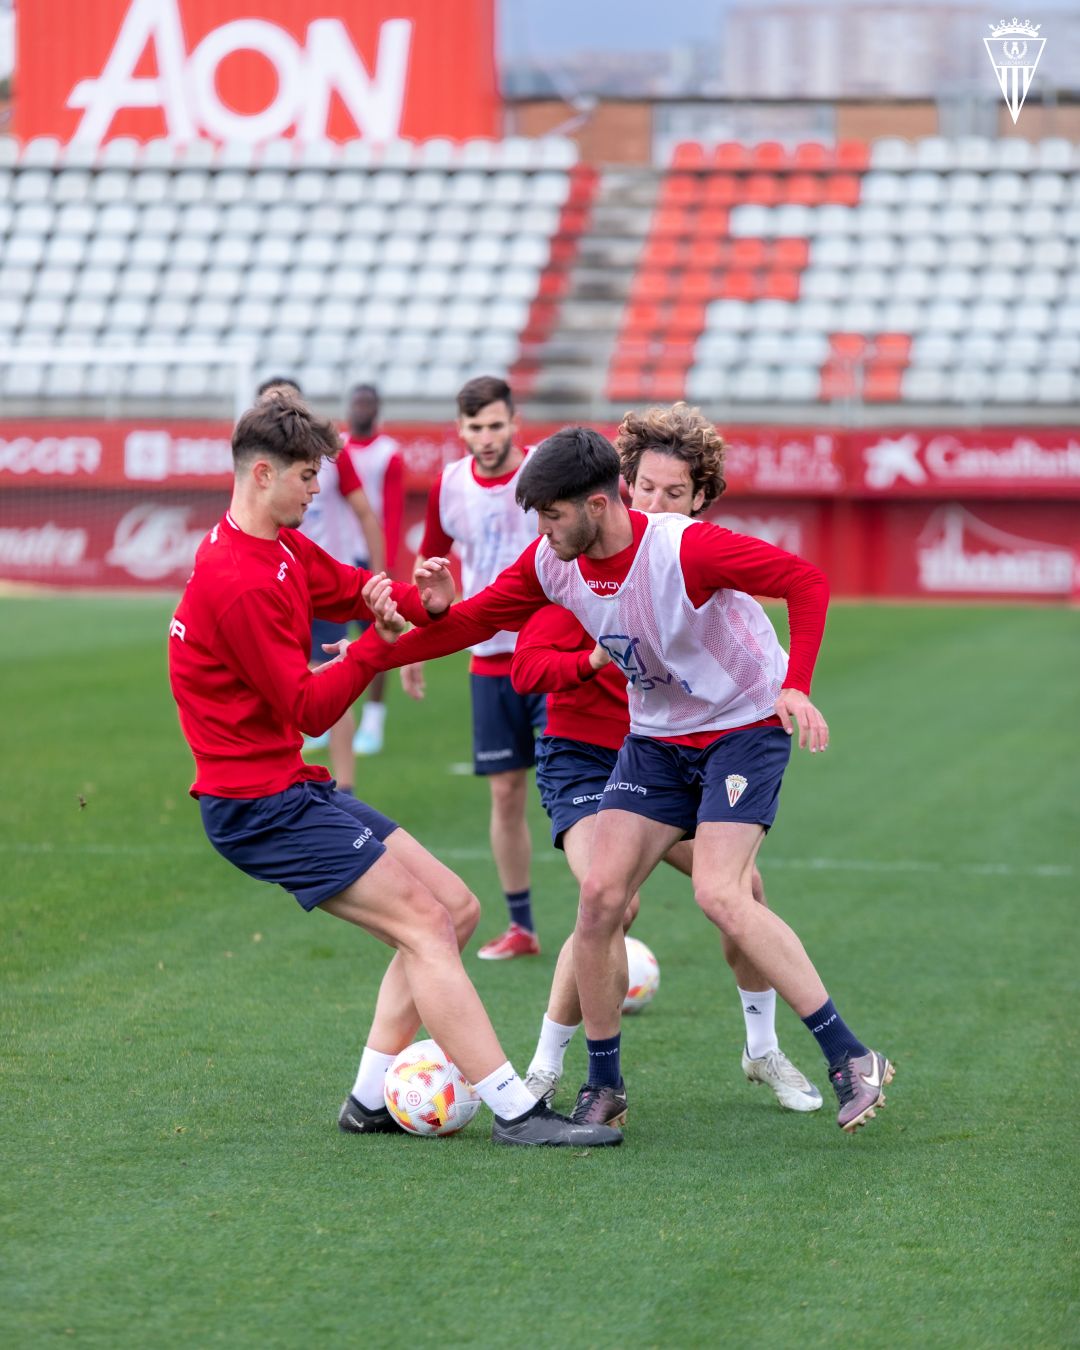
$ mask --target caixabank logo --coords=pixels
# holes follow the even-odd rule
[[[493,0],[401,0],[257,0],[115,0],[36,0],[20,8],[18,29],[16,131],[23,139],[43,135],[95,147],[118,135],[187,143],[197,139],[255,144],[290,135],[308,143],[359,138],[379,143],[405,138],[490,136],[496,134],[498,105],[494,49]],[[79,39],[57,45],[53,36],[62,30]]]

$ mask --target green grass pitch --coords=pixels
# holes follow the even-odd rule
[[[1076,1303],[1078,846],[1080,641],[1075,610],[836,606],[814,691],[833,728],[828,756],[794,756],[778,822],[760,857],[771,902],[799,931],[846,1019],[899,1066],[885,1112],[854,1139],[839,1132],[821,1058],[799,1021],[780,1009],[781,1043],[829,1097],[816,1117],[789,1115],[739,1073],[742,1015],[718,940],[673,872],[650,881],[637,931],[659,954],[663,984],[652,1008],[624,1028],[624,1061],[632,1102],[624,1148],[590,1155],[494,1149],[484,1115],[453,1140],[343,1137],[334,1118],[354,1072],[385,951],[366,937],[230,870],[203,839],[165,674],[165,599],[25,598],[0,600],[5,729],[0,795],[0,1163],[0,1343],[12,1347],[596,1346],[1059,1346],[1080,1344]],[[486,844],[486,787],[453,768],[470,758],[463,658],[429,669],[429,701],[418,709],[392,690],[386,754],[360,764],[359,789],[460,871],[485,903],[479,940],[503,927],[502,905]],[[528,1063],[557,947],[572,923],[576,894],[534,800],[535,894],[545,955],[533,962],[467,965],[517,1066]],[[584,1063],[580,1039],[569,1054],[568,1102]]]

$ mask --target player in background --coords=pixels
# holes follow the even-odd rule
[[[337,791],[325,768],[306,765],[300,755],[301,732],[319,733],[337,721],[378,668],[371,653],[393,637],[400,614],[422,625],[449,603],[454,589],[444,560],[431,560],[423,592],[338,563],[298,529],[319,488],[318,466],[341,447],[337,432],[294,397],[273,390],[240,418],[233,432],[234,486],[229,510],[204,539],[169,630],[170,681],[182,729],[196,761],[195,796],[211,845],[244,873],[287,888],[306,911],[317,909],[357,925],[395,950],[382,982],[355,1084],[338,1117],[342,1131],[365,1134],[399,1131],[381,1096],[385,1072],[398,1052],[412,1042],[422,1021],[495,1113],[492,1140],[507,1144],[600,1145],[621,1143],[619,1131],[576,1126],[535,1101],[511,1067],[459,957],[478,920],[479,906],[462,882],[395,823],[355,797]],[[316,674],[307,668],[312,614],[338,622],[361,617],[377,625]]]
[[[519,634],[510,674],[518,692],[547,694],[547,732],[537,742],[536,782],[552,825],[552,843],[563,851],[579,886],[587,874],[599,805],[629,729],[626,680],[603,647],[592,640],[569,610],[550,604],[532,616]],[[718,435],[688,445],[673,436],[664,441],[644,432],[664,410],[652,409],[641,415],[627,414],[616,441],[633,508],[647,513],[673,512],[694,518],[724,491],[722,442]],[[802,1113],[822,1106],[821,1093],[780,1050],[775,1027],[776,991],[731,938],[721,932],[724,956],[735,978],[746,1028],[741,1068],[749,1081],[768,1084],[783,1107]],[[562,1077],[565,1053],[582,1019],[574,972],[571,934],[560,952],[538,1041],[524,1081],[534,1094],[552,1102]],[[663,860],[685,875],[692,876],[693,844],[686,838],[673,845]],[[760,872],[754,866],[751,883],[755,902],[767,904]],[[626,930],[637,913],[639,898],[635,893],[623,919]]]
[[[324,458],[318,470],[319,492],[308,509],[301,527],[304,533],[339,562],[354,565],[362,564],[375,572],[383,571],[384,557],[382,530],[362,482],[351,460],[340,454],[335,458]],[[354,784],[353,713],[348,708],[336,724],[324,735],[305,738],[304,752],[314,752],[329,746],[331,770],[339,791],[352,792]],[[316,618],[312,620],[310,665],[314,668],[327,660],[323,644],[334,644],[347,636],[348,625]],[[289,377],[274,377],[263,382],[257,392],[259,399],[276,389],[303,398],[299,384]]]
[[[356,472],[378,521],[384,545],[384,556],[381,562],[373,548],[367,544],[368,530],[364,527],[357,563],[377,572],[385,569],[392,577],[397,562],[404,510],[404,461],[398,441],[379,429],[380,399],[375,385],[360,383],[350,389],[347,413],[348,434],[338,463],[349,461]],[[362,705],[360,721],[352,740],[352,753],[363,756],[377,754],[383,749],[386,709],[384,697],[386,675],[381,673],[372,683]]]
[[[541,537],[486,590],[454,607],[434,631],[410,633],[384,657],[389,666],[445,654],[502,627],[522,623],[550,601],[569,609],[628,677],[631,727],[600,805],[588,872],[581,889],[573,952],[589,1057],[588,1080],[579,1093],[573,1117],[584,1122],[620,1119],[628,1107],[620,1070],[620,1009],[628,984],[622,921],[633,896],[675,842],[694,833],[693,885],[696,901],[713,923],[733,940],[804,1022],[827,1060],[841,1128],[851,1133],[872,1118],[894,1070],[886,1057],[863,1044],[841,1018],[795,932],[766,906],[754,902],[751,880],[758,849],[773,820],[796,726],[799,746],[815,754],[828,746],[828,726],[808,694],[824,627],[829,587],[820,569],[763,541],[669,513],[649,515],[628,511],[620,496],[620,458],[612,445],[590,428],[568,427],[545,440],[529,457],[516,486],[519,504],[539,514]],[[697,410],[678,403],[647,429],[651,446],[670,436],[686,443],[716,433]],[[776,596],[787,603],[792,652],[786,656],[766,615],[752,595]]]
[[[445,468],[430,492],[418,566],[429,556],[447,554],[456,543],[462,557],[462,584],[466,598],[492,582],[536,537],[536,516],[519,507],[514,497],[527,452],[515,443],[519,428],[509,384],[496,377],[478,377],[465,384],[458,395],[458,430],[470,453]],[[498,632],[473,646],[470,667],[474,774],[487,777],[491,796],[490,837],[492,853],[509,912],[509,930],[479,948],[480,959],[501,960],[540,953],[532,911],[530,882],[531,842],[527,821],[527,771],[535,762],[534,737],[544,729],[545,701],[542,695],[521,695],[514,691],[509,673],[516,637],[514,632]]]

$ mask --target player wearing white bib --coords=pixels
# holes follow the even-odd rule
[[[347,414],[348,435],[339,459],[350,462],[360,479],[379,525],[385,548],[385,569],[393,577],[400,542],[404,503],[404,461],[398,440],[378,429],[380,401],[377,389],[372,384],[357,384],[350,390]],[[385,679],[384,673],[373,681],[365,697],[359,724],[352,742],[353,753],[359,755],[378,754],[383,748],[386,708],[384,699]],[[358,563],[375,571],[381,570],[362,530]]]
[[[522,509],[515,498],[527,453],[515,444],[518,425],[509,386],[501,378],[481,377],[467,382],[458,395],[459,433],[471,453],[447,466],[431,490],[418,566],[428,557],[446,555],[455,544],[461,556],[463,590],[466,598],[479,592],[508,567],[537,536],[536,514]],[[474,773],[488,778],[491,795],[490,837],[493,856],[509,910],[510,929],[478,950],[480,959],[501,960],[540,953],[532,912],[530,882],[531,843],[526,816],[528,770],[535,762],[534,739],[544,728],[546,709],[543,695],[518,695],[511,686],[510,669],[516,634],[502,630],[471,646],[470,687],[472,704]]]
[[[631,726],[601,803],[574,936],[574,957],[589,1055],[589,1076],[578,1097],[576,1120],[619,1120],[628,1108],[620,1071],[620,1017],[628,980],[621,922],[632,897],[673,844],[694,835],[693,886],[698,905],[800,1016],[825,1055],[839,1103],[838,1124],[850,1133],[872,1117],[894,1072],[887,1058],[863,1044],[842,1021],[797,936],[783,920],[753,899],[751,877],[758,850],[773,820],[796,723],[800,748],[824,751],[829,729],[808,694],[827,609],[827,581],[818,568],[767,543],[680,516],[629,512],[619,496],[619,455],[599,433],[580,427],[557,432],[532,453],[517,486],[518,501],[539,514],[541,537],[487,590],[455,607],[430,630],[405,637],[389,664],[451,651],[500,625],[519,624],[552,600],[566,607],[619,666],[628,683]],[[754,593],[786,599],[792,652],[786,657]],[[675,405],[666,431],[682,439],[715,432],[698,411]],[[662,418],[652,434],[666,434]]]

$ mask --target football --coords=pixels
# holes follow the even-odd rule
[[[387,1107],[404,1130],[417,1135],[444,1136],[456,1133],[471,1121],[482,1104],[479,1095],[434,1041],[429,1039],[414,1043],[399,1054],[387,1072],[384,1084],[384,1099]]]
[[[634,937],[625,936],[629,980],[628,990],[622,1006],[624,1014],[640,1012],[652,1001],[659,987],[660,973],[656,957],[645,943]]]

